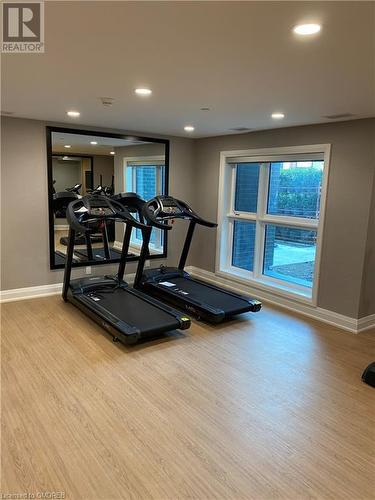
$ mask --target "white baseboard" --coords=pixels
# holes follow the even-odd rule
[[[23,288],[15,289],[0,291],[0,302],[3,303],[22,300],[60,294],[62,290],[62,283],[54,284]]]
[[[121,251],[122,249],[122,242],[118,241],[114,241],[113,246],[113,248]]]
[[[375,314],[359,319],[348,317],[332,311],[306,304],[273,294],[270,292],[262,290],[254,290],[246,286],[222,277],[217,277],[214,273],[192,266],[188,266],[185,270],[196,277],[208,282],[245,295],[251,295],[261,300],[265,301],[323,322],[353,333],[358,333],[366,331],[375,327]],[[1,291],[0,292],[0,303],[43,297],[53,295],[60,294],[62,290],[62,283],[46,285]],[[125,275],[125,279],[129,284],[134,281],[135,273]]]
[[[196,277],[211,283],[245,295],[251,295],[258,299],[287,309],[304,315],[353,333],[358,333],[375,327],[375,315],[368,316],[360,319],[353,318],[328,310],[280,296],[264,290],[257,289],[253,289],[249,286],[242,284],[220,276],[215,275],[215,273],[192,266],[188,266],[185,270]]]
[[[62,282],[57,284],[53,284],[31,287],[15,289],[0,291],[0,303],[10,302],[43,297],[61,294],[62,290]],[[135,273],[125,274],[125,281],[131,285],[134,281],[135,277]],[[88,275],[84,277],[88,277]]]
[[[135,245],[131,243],[129,247],[129,252],[131,252],[138,256],[140,253],[141,246]],[[122,249],[122,242],[118,241],[114,241],[113,245],[113,249],[114,248],[121,251]],[[151,255],[157,255],[161,252],[156,251],[156,250],[151,248],[149,251]]]
[[[373,314],[359,319],[358,322],[358,332],[362,332],[373,328],[375,329],[375,314]]]

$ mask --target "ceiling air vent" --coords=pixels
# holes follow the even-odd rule
[[[98,99],[100,99],[103,105],[103,106],[110,107],[113,105],[114,99],[115,98],[107,97],[101,97]]]
[[[350,113],[340,113],[342,114],[327,115],[323,117],[332,120],[348,118],[356,116]]]
[[[253,129],[246,127],[234,127],[229,129],[230,131],[241,132],[251,131]]]

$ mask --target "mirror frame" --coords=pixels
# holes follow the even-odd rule
[[[164,194],[168,195],[169,185],[169,164],[170,140],[142,136],[130,134],[125,134],[111,133],[94,130],[50,126],[46,126],[47,175],[48,185],[48,210],[49,232],[49,256],[50,270],[64,269],[64,264],[55,264],[54,256],[55,252],[54,218],[53,211],[53,174],[52,157],[57,154],[52,152],[52,133],[67,133],[81,135],[95,136],[119,139],[130,139],[139,140],[145,142],[165,144],[165,165]],[[120,258],[103,261],[90,261],[73,263],[71,267],[82,267],[115,264],[119,264]],[[165,230],[164,237],[163,253],[151,255],[147,259],[166,259],[168,250],[168,240],[167,233]],[[135,262],[139,260],[138,256],[127,258],[127,262]],[[78,156],[90,157],[90,155],[84,155],[74,154]],[[92,172],[94,172],[93,161],[92,163]]]

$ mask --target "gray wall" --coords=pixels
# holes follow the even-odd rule
[[[171,137],[170,158],[170,194],[188,201],[206,218],[216,220],[218,196],[219,153],[223,150],[325,143],[332,143],[332,152],[321,267],[321,276],[318,300],[319,306],[352,317],[359,317],[375,313],[375,227],[374,146],[375,118],[339,123],[289,128],[195,140]],[[46,122],[2,117],[2,197],[1,201],[2,215],[2,282],[2,290],[62,282],[62,271],[49,271],[47,190],[45,132]],[[198,229],[189,262],[204,269],[214,271],[216,238],[216,230]],[[186,227],[182,224],[176,224],[170,238],[168,263],[176,263]],[[134,271],[134,265],[129,265],[128,272]],[[104,272],[99,265],[94,272]],[[118,132],[122,131],[101,129],[101,131]],[[106,267],[106,272],[112,272],[112,268]],[[98,128],[84,127],[93,130]]]
[[[102,174],[103,180],[103,186],[110,186],[112,181],[112,175],[114,175],[114,160],[113,156],[100,156],[98,155],[93,157],[94,179],[94,189],[100,182],[100,174]]]
[[[48,199],[45,128],[46,125],[62,126],[59,124],[32,120],[2,117],[1,143],[2,162],[1,181],[1,289],[4,290],[50,284],[62,282],[63,271],[50,271],[49,266],[48,216]],[[170,137],[170,168],[174,174],[171,180],[171,189],[177,195],[192,201],[194,180],[190,170],[193,158],[193,141],[189,139]],[[115,270],[114,266],[98,266],[92,268],[95,275],[104,272],[109,273]],[[133,131],[123,131],[93,127],[84,128],[98,131],[137,134]],[[181,244],[181,235],[176,232],[171,239],[174,246]],[[130,262],[126,272],[134,272],[135,264]],[[83,273],[83,269],[74,271],[75,277]]]
[[[53,169],[53,178],[56,182],[54,186],[56,192],[65,191],[66,188],[74,186],[76,184],[81,182],[81,161],[67,161],[63,160],[53,159],[52,165]]]
[[[202,216],[211,220],[217,220],[219,171],[219,156],[221,151],[229,150],[328,143],[332,144],[330,171],[322,254],[318,305],[323,308],[356,318],[365,311],[360,306],[371,198],[374,173],[374,137],[375,119],[367,119],[339,123],[276,129],[238,135],[222,136],[197,140],[195,147],[195,165],[196,209]],[[211,271],[215,269],[216,230],[199,229],[193,248],[192,260],[195,266]],[[375,293],[372,280],[366,284],[366,295]]]
[[[363,275],[361,295],[360,312],[359,316],[362,317],[369,315],[375,314],[375,175],[374,178],[372,193],[372,203],[370,209],[370,213],[368,229],[367,241],[365,259],[365,263],[363,271]],[[374,158],[375,156],[375,130],[374,132]]]

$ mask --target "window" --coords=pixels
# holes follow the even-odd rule
[[[125,181],[124,190],[128,192],[134,192],[141,196],[146,201],[158,195],[164,194],[165,190],[165,161],[164,157],[146,157],[144,158],[126,158],[124,161],[124,177]],[[163,232],[155,227],[152,231],[150,241],[150,249],[158,251],[162,251],[163,243]],[[132,231],[131,244],[139,247],[142,243],[142,235],[141,230],[137,229]]]
[[[220,186],[219,223],[217,272],[226,274],[261,287],[272,288],[287,294],[293,293],[310,300],[314,295],[317,283],[317,261],[319,260],[321,215],[324,198],[322,193],[326,175],[326,166],[328,162],[329,146],[314,146],[307,147],[285,148],[256,151],[232,152],[222,153],[222,160]]]

